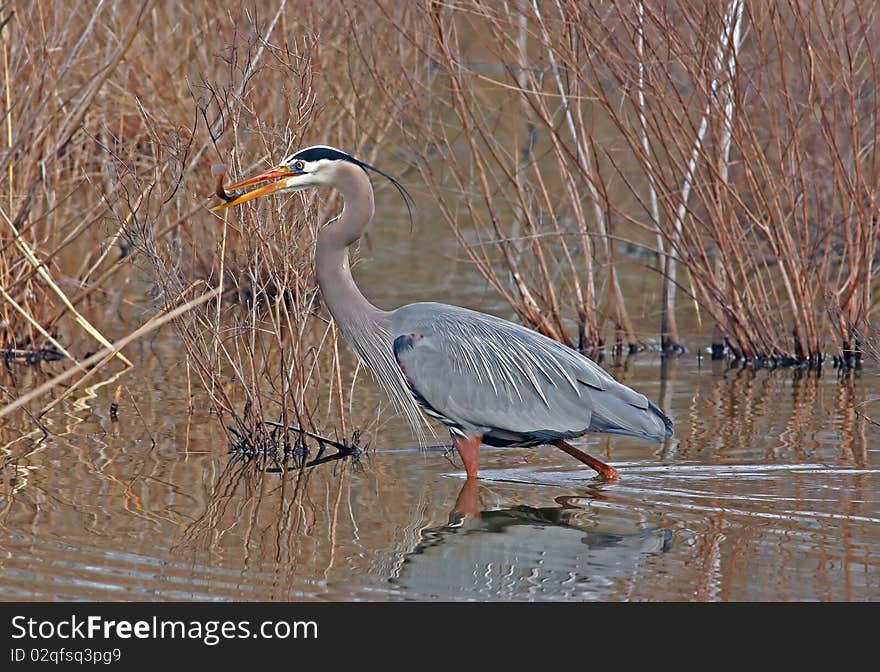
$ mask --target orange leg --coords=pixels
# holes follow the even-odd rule
[[[553,444],[576,459],[585,464],[596,471],[603,480],[607,482],[614,482],[618,480],[618,473],[616,469],[587,454],[564,441],[560,440]]]
[[[456,437],[453,438],[453,443],[459,454],[464,464],[468,479],[476,479],[478,470],[479,453],[481,442],[481,436],[464,438]]]

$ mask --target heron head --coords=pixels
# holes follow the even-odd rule
[[[272,193],[281,192],[291,193],[308,188],[330,185],[332,167],[343,161],[357,162],[352,156],[332,147],[322,146],[314,146],[299,151],[287,157],[277,166],[224,188],[224,190],[235,194],[232,199],[211,209],[215,211],[247,202]]]
[[[224,188],[225,191],[233,192],[234,198],[210,209],[216,211],[241,204],[272,193],[290,193],[313,187],[332,186],[336,167],[343,161],[356,165],[366,171],[371,170],[383,176],[391,182],[403,196],[406,203],[407,209],[411,211],[412,198],[397,180],[377,168],[355,158],[351,155],[333,147],[318,145],[300,150],[285,158],[278,166]],[[253,185],[262,185],[250,190]]]

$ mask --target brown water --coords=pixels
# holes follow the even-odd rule
[[[49,438],[36,431],[20,437],[10,430],[0,456],[0,598],[34,600],[429,600],[880,600],[880,431],[855,410],[879,416],[880,380],[875,365],[841,379],[834,371],[750,371],[688,355],[662,364],[657,355],[643,354],[614,369],[614,374],[658,403],[675,419],[675,436],[660,445],[623,438],[591,437],[588,450],[621,470],[618,484],[598,484],[584,467],[556,449],[484,449],[478,494],[480,517],[450,516],[465,480],[456,458],[443,449],[419,450],[399,423],[388,423],[372,437],[370,450],[358,462],[335,462],[302,472],[269,470],[228,457],[226,438],[215,418],[197,404],[195,414],[187,415],[188,393],[180,374],[178,346],[170,330],[127,351],[139,368],[83,391],[48,419]],[[426,250],[456,254],[449,234],[439,225],[412,236],[379,224],[374,232],[373,260],[365,260],[359,275],[366,292],[384,307],[429,297],[503,313],[504,307],[471,272],[449,260],[413,271],[407,259]],[[117,383],[127,385],[121,420],[112,423],[107,413]],[[18,370],[20,385],[34,372]],[[395,255],[382,254],[380,245],[392,245]]]

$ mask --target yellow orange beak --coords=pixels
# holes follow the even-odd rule
[[[226,192],[236,192],[253,185],[269,181],[269,184],[239,194],[226,202],[211,208],[211,211],[215,212],[233,206],[267,195],[285,188],[286,182],[282,178],[289,177],[295,173],[285,166],[279,166],[263,172],[222,189]]]

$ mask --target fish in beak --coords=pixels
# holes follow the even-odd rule
[[[212,212],[238,205],[284,189],[289,187],[287,179],[298,174],[285,166],[278,166],[224,188],[222,184],[222,174],[218,177],[217,194],[227,202],[210,208]],[[250,190],[246,188],[266,182],[269,183]],[[244,189],[247,190],[242,193],[234,194]],[[226,192],[232,192],[233,196],[229,196]]]

